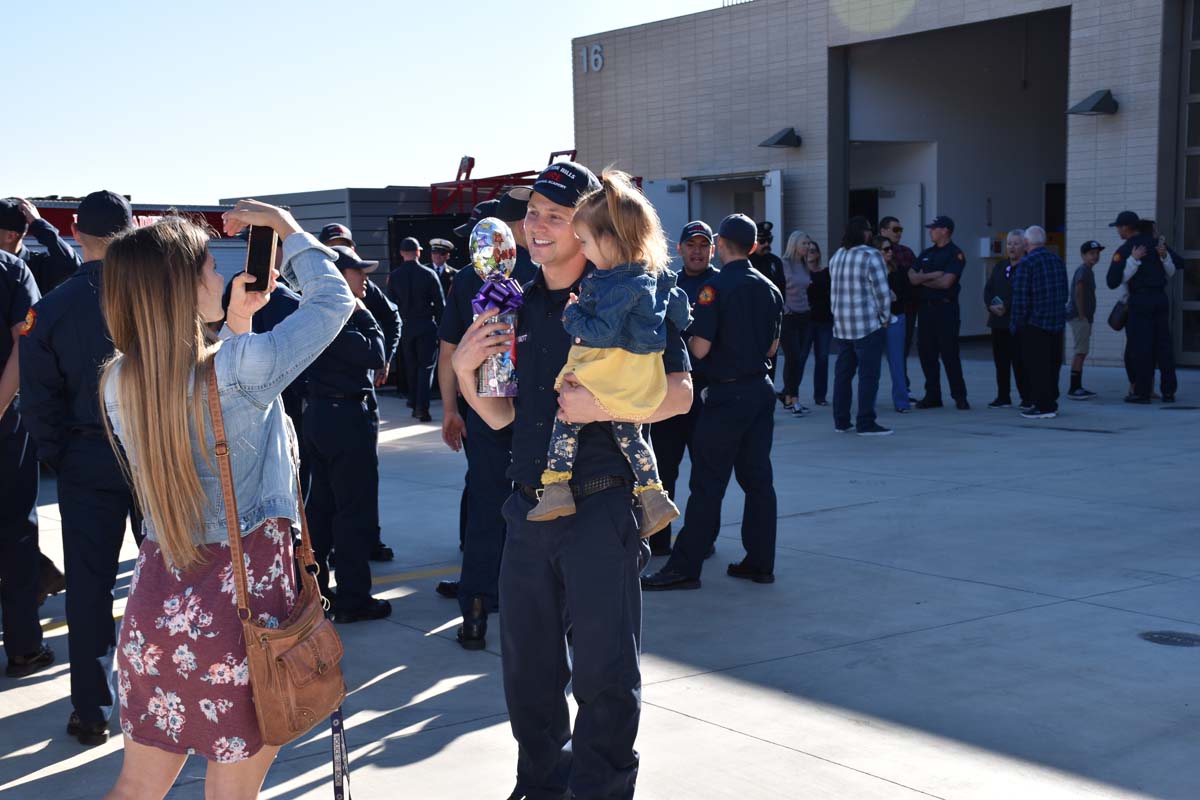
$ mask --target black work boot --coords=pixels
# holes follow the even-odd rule
[[[482,596],[474,596],[472,600],[468,611],[463,618],[463,623],[458,629],[456,637],[459,644],[466,650],[481,650],[486,647],[487,613]]]

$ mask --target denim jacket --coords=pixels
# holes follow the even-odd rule
[[[294,233],[283,242],[283,277],[301,292],[299,308],[267,333],[234,335],[225,327],[214,359],[223,416],[230,453],[241,535],[246,535],[268,519],[282,517],[298,522],[298,515],[293,454],[296,448],[296,433],[282,406],[280,394],[338,335],[356,306],[348,285],[332,263],[333,253],[306,233]],[[192,457],[207,498],[203,531],[194,533],[197,543],[214,544],[227,541],[222,489],[214,455],[212,469],[202,454],[214,452],[212,427],[205,425],[202,450],[196,429],[191,429]],[[105,387],[105,407],[118,439],[122,429],[117,387],[120,378],[119,363]],[[144,529],[148,538],[155,540],[154,521],[147,516]],[[136,468],[138,453],[127,448],[132,467]]]
[[[580,285],[578,302],[568,306],[564,314],[564,327],[578,345],[595,348],[618,348],[637,354],[664,352],[666,344],[665,320],[669,318],[679,331],[685,330],[691,323],[690,306],[685,293],[676,286],[676,274],[664,268],[657,278],[645,272],[644,265],[635,263],[616,266],[608,270],[595,269],[586,276]]]

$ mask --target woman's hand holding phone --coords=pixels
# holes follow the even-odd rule
[[[251,331],[252,316],[269,302],[270,296],[275,287],[279,272],[272,268],[269,285],[265,291],[247,288],[256,281],[255,277],[246,273],[241,273],[232,277],[232,286],[229,305],[226,314],[225,324],[236,334],[240,335]]]

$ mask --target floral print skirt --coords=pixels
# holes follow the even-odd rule
[[[233,763],[253,756],[262,746],[250,684],[245,640],[238,615],[229,544],[208,545],[205,561],[184,573],[168,568],[157,544],[146,539],[139,550],[121,630],[116,661],[122,732],[138,743],[181,754],[197,754],[217,763]],[[288,616],[297,597],[290,523],[285,519],[270,519],[243,538],[252,614],[260,625],[275,627]]]

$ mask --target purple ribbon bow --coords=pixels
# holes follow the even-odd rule
[[[475,314],[479,315],[489,308],[495,308],[500,314],[516,311],[523,303],[523,295],[520,285],[511,278],[489,278],[484,283],[482,287],[470,303]]]

